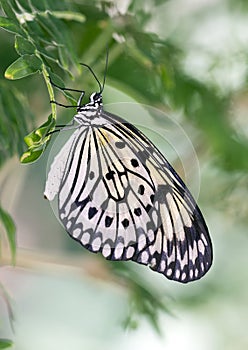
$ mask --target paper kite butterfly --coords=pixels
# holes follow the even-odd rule
[[[92,73],[99,85],[99,91],[91,94],[89,103],[81,104],[85,91],[81,91],[77,106],[77,112],[73,119],[74,132],[55,157],[49,171],[45,188],[44,196],[51,202],[57,195],[59,218],[69,235],[90,251],[95,253],[100,252],[107,260],[120,261],[130,260],[146,265],[170,279],[184,283],[199,279],[208,271],[212,263],[212,245],[206,224],[199,208],[183,181],[152,142],[134,126],[123,119],[104,110],[102,100],[102,94],[105,81],[106,69],[103,84],[100,83],[92,69],[85,65]]]

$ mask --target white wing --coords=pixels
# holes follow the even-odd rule
[[[68,166],[60,185],[59,198],[59,213],[61,220],[69,234],[79,241],[88,249],[94,252],[101,251],[106,258],[117,260],[126,260],[132,258],[134,249],[130,246],[137,244],[137,251],[141,251],[154,240],[157,224],[152,217],[156,209],[152,207],[151,197],[155,192],[155,187],[142,162],[138,167],[132,165],[132,159],[137,160],[132,150],[128,147],[120,149],[115,135],[110,133],[103,128],[95,128],[88,131],[87,137],[78,139],[71,148],[68,159]],[[137,168],[140,168],[137,176]]]
[[[73,145],[73,144],[78,137],[83,137],[83,135],[86,131],[85,127],[82,134],[82,130],[79,136],[79,134],[80,130],[78,129],[72,134],[68,140],[64,145],[59,152],[55,157],[53,163],[51,164],[50,171],[49,171],[47,179],[44,193],[44,197],[50,201],[54,199],[54,197],[58,194],[61,181],[64,174],[68,158],[68,154],[70,154],[70,151]]]

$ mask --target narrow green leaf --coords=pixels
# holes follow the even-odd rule
[[[6,305],[9,319],[10,325],[13,332],[13,333],[15,332],[14,323],[15,319],[13,310],[12,305],[12,301],[10,296],[3,285],[3,284],[0,283],[0,296],[4,301]]]
[[[8,241],[10,248],[12,260],[12,263],[15,264],[16,248],[16,228],[13,220],[9,214],[0,207],[0,219],[5,229],[7,235]]]
[[[23,34],[23,33],[20,27],[12,20],[6,17],[4,17],[0,16],[0,27],[1,27],[5,30],[12,33],[19,34]]]
[[[29,107],[27,99],[24,96],[21,91],[18,90],[4,78],[0,82],[0,152],[0,167],[8,159],[14,155],[20,156],[24,151],[25,147],[23,142],[23,138],[28,132],[28,125],[33,125],[33,121],[34,121],[32,113]]]
[[[28,147],[28,151],[24,152],[20,159],[21,163],[30,163],[36,161],[42,154],[46,148],[51,137],[46,135],[53,130],[55,125],[55,121],[51,114],[47,121],[39,127],[23,138]]]
[[[49,41],[51,41],[54,46],[58,51],[59,57],[61,61],[61,65],[62,65],[64,69],[68,69],[69,62],[74,64],[78,64],[78,59],[75,52],[75,48],[72,44],[71,38],[66,28],[64,21],[54,16],[50,12],[46,12],[45,15],[38,13],[36,17],[37,22],[43,30],[45,30],[49,37]]]
[[[24,0],[14,0],[14,2],[18,5],[16,6],[20,9],[21,8],[21,12],[24,13],[30,13],[35,11],[33,6],[35,6],[35,2],[34,0],[30,1]],[[20,12],[20,11],[19,9],[19,14]]]
[[[11,1],[7,0],[1,0],[1,6],[4,12],[8,18],[13,20],[17,25],[19,25],[19,21],[18,20],[15,12],[13,8],[13,3],[12,5]]]
[[[9,66],[5,72],[5,76],[6,78],[11,80],[20,79],[27,76],[35,73],[41,69],[42,63],[42,62],[37,56],[33,55],[25,55],[19,58]]]
[[[0,349],[5,349],[12,346],[13,344],[13,342],[11,340],[7,339],[0,339]]]
[[[51,14],[56,17],[60,19],[71,20],[73,20],[81,23],[85,22],[85,16],[82,14],[77,12],[67,11],[51,11]]]
[[[67,52],[67,48],[63,47],[58,47],[59,60],[64,68],[67,69],[68,69],[69,65],[69,58]]]
[[[26,54],[34,54],[36,49],[32,43],[28,40],[19,35],[17,35],[15,39],[15,48],[17,52],[20,56],[22,56]]]

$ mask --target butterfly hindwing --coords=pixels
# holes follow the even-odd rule
[[[212,264],[212,247],[210,238],[206,224],[198,206],[186,186],[175,171],[156,147],[138,130],[133,125],[127,124],[116,124],[115,129],[120,127],[122,138],[127,142],[131,139],[132,146],[137,157],[142,157],[141,161],[145,163],[146,168],[156,188],[153,199],[153,208],[157,209],[153,214],[153,218],[158,215],[154,221],[157,228],[155,241],[142,251],[135,255],[132,259],[142,264],[149,265],[154,270],[164,274],[168,278],[186,283],[192,280],[198,279],[206,273]]]

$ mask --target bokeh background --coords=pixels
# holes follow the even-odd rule
[[[247,80],[248,34],[248,5],[246,0],[203,0],[101,1],[1,0],[0,37],[1,46],[0,55],[0,235],[1,256],[0,279],[0,349],[14,341],[13,348],[20,350],[43,349],[63,350],[100,349],[185,349],[242,350],[248,348],[248,263],[247,206],[248,184],[247,172],[248,164]],[[52,118],[47,121],[52,109],[49,101],[53,96],[45,73],[49,73],[57,83],[91,92],[96,88],[96,81],[77,63],[84,62],[93,67],[99,77],[103,77],[107,44],[109,48],[109,63],[104,98],[106,104],[140,103],[162,111],[149,116],[145,113],[127,113],[126,118],[136,125],[145,125],[144,131],[157,145],[181,175],[197,199],[210,229],[214,250],[214,263],[208,274],[200,281],[185,285],[172,282],[142,266],[132,263],[111,263],[94,254],[88,252],[69,238],[55,217],[49,203],[43,199],[47,162],[53,139],[46,149],[41,124],[46,123],[45,132],[51,127],[57,111],[52,110]],[[58,124],[68,123],[73,116],[73,110],[58,108]],[[69,104],[62,92],[56,92],[56,100]],[[29,136],[26,146],[22,138],[36,128],[37,133]],[[23,159],[27,164],[21,164],[19,158],[31,144],[29,151]],[[178,130],[183,130],[184,138],[178,138]],[[169,128],[169,120],[179,128]],[[159,138],[154,130],[161,130]],[[36,162],[30,162],[43,153]],[[17,262],[12,266],[13,256]]]

